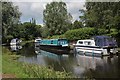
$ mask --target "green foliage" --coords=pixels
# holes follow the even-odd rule
[[[105,34],[106,32],[107,31],[103,29],[99,29],[97,32],[95,28],[92,28],[86,27],[84,28],[76,29],[67,31],[65,34],[65,37],[69,40],[73,40],[84,39],[88,39],[92,37],[92,36]]]
[[[11,52],[7,49],[4,47],[2,47],[3,54],[2,55],[2,73],[5,74],[12,74],[16,76],[16,78],[72,78],[73,76],[71,74],[64,71],[65,72],[55,71],[51,68],[46,67],[32,64],[22,63],[18,62],[17,59],[21,56],[16,55],[16,54]]]
[[[44,39],[45,38],[49,35],[49,32],[48,27],[44,26],[42,27],[41,28],[41,35]]]
[[[55,71],[51,68],[49,68],[42,66],[37,65],[33,64],[35,65],[31,64],[24,64],[23,66],[25,73],[29,75],[29,78],[71,78],[72,77],[69,73],[63,72]]]
[[[32,18],[32,21],[28,22],[21,23],[17,25],[12,27],[12,28],[8,30],[9,32],[9,34],[10,32],[13,37],[13,38],[17,38],[15,37],[20,38],[21,38],[25,40],[32,40],[36,37],[41,37],[41,25],[36,25],[35,21],[36,20]]]
[[[36,25],[35,27],[34,36],[37,37],[41,37],[42,36],[41,32],[42,33],[41,27],[43,26],[40,25]]]
[[[96,34],[97,35],[107,34],[107,30],[105,29],[98,29],[98,31],[95,27],[95,31],[97,31]]]
[[[2,47],[2,54],[3,52],[2,59],[2,73],[5,74],[12,74],[16,76],[18,78],[28,78],[28,75],[24,73],[23,69],[22,68],[22,64],[20,63],[15,61],[15,58],[17,58],[17,55],[14,54],[9,51],[9,50],[4,47]]]
[[[50,39],[54,39],[65,38],[65,37],[64,33],[63,35],[54,35],[50,37],[50,36],[47,37]]]
[[[72,28],[73,29],[78,29],[83,27],[83,26],[82,22],[81,22],[77,20],[73,23]]]
[[[116,29],[111,29],[110,34],[106,34],[109,36],[117,37],[118,32],[117,31]]]
[[[82,16],[80,16],[81,19],[84,23],[85,21],[86,26],[93,27],[97,27],[96,29],[102,28],[107,29],[108,29],[108,32],[109,34],[112,28],[116,28],[116,29],[120,30],[119,25],[120,27],[120,10],[119,12],[120,8],[120,2],[86,2],[86,9],[85,11],[79,10],[85,14]]]
[[[17,38],[15,37],[20,38],[24,38],[24,40],[29,40],[34,39],[34,38],[39,36],[40,38],[41,36],[41,29],[40,31],[41,26],[40,25],[36,25],[36,20],[32,18],[33,19],[29,22],[26,22],[22,24],[22,23],[19,22],[19,20],[21,13],[19,11],[18,6],[14,6],[12,2],[2,2],[2,31],[3,33],[2,32],[3,39],[2,37],[3,41],[3,44],[5,41],[5,43],[10,41],[12,37],[13,38]]]
[[[70,30],[68,29],[72,26],[70,26],[72,17],[67,11],[67,7],[65,3],[63,2],[52,2],[48,4],[47,3],[46,8],[43,13],[44,18],[44,22],[45,24],[48,29],[49,33],[48,35],[50,36],[54,35],[58,35],[62,34],[68,30]]]
[[[11,32],[14,32],[12,30],[14,26],[17,26],[15,25],[19,23],[19,19],[21,14],[19,11],[18,7],[13,5],[13,3],[11,2],[2,2],[2,32],[3,40],[5,40],[7,35],[11,35]],[[10,30],[12,31],[9,31]]]
[[[91,2],[87,1],[89,2],[86,1],[86,5],[84,6],[86,6],[86,10],[80,10],[81,13],[85,15],[80,16],[80,20],[82,20],[84,22],[85,26],[93,27],[96,28],[96,32],[97,31],[100,29],[106,29],[105,33],[106,32],[107,32],[106,35],[112,36],[116,38],[118,42],[116,43],[120,43],[120,40],[118,39],[119,37],[117,36],[120,36],[120,2]],[[98,31],[101,32],[98,34],[101,34],[102,31]],[[114,28],[115,30],[112,29]]]
[[[12,35],[8,35],[6,36],[7,42],[11,42],[9,41],[14,38],[13,37]]]

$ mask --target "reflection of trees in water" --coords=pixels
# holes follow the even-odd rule
[[[26,43],[23,47],[19,52],[20,53],[22,54],[20,55],[26,56],[30,56],[28,57],[32,56],[35,56],[35,51],[34,53],[35,49],[33,43]]]
[[[77,66],[77,62],[76,58],[72,55],[67,55],[69,56],[63,56],[60,58],[60,62],[62,66],[66,72],[74,72],[74,66]]]
[[[120,66],[120,52],[118,55],[118,74],[119,72],[118,76],[120,76],[120,68],[119,70]]]
[[[48,57],[44,57],[45,63],[46,63],[48,67],[52,67],[54,70],[59,71],[63,71],[62,68],[62,67],[58,59],[52,59]]]
[[[68,56],[64,55],[59,55],[55,54],[58,56],[51,56],[55,58],[48,57],[50,56],[44,57],[45,63],[46,61],[47,66],[51,66],[54,70],[58,71],[62,71],[71,72],[69,71],[73,72],[73,67],[76,63],[75,58],[73,56],[67,55]],[[52,54],[54,54],[53,52]]]
[[[115,56],[115,58],[112,58],[108,57],[106,61],[103,60],[101,61],[104,61],[103,64],[99,64],[99,63],[96,64],[96,68],[95,69],[89,68],[83,73],[84,76],[90,78],[118,78],[120,73],[120,71],[118,71],[119,69],[118,64],[118,60]]]
[[[11,45],[9,49],[10,49],[10,51],[14,52],[18,52],[17,54],[19,54],[20,49],[21,51],[22,47],[21,45]]]

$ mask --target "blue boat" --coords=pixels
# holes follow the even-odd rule
[[[39,41],[40,50],[41,49],[47,51],[55,53],[64,54],[65,54],[69,53],[70,49],[68,45],[68,40],[66,39],[43,39]]]
[[[59,47],[57,46],[62,47],[68,47],[68,43],[67,39],[44,39],[40,41],[40,45],[43,46],[52,46]]]

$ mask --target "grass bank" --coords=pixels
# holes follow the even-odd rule
[[[69,78],[73,77],[70,73],[66,73],[65,71],[63,72],[55,71],[51,68],[46,67],[37,65],[29,64],[25,63],[21,63],[16,60],[21,56],[15,54],[15,53],[10,52],[9,50],[3,47],[2,50],[3,50],[2,59],[2,73],[5,74],[11,74],[16,76],[16,78]]]

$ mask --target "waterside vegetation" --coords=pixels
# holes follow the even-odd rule
[[[7,49],[4,47],[1,49],[3,50],[2,59],[2,73],[5,74],[11,74],[15,76],[17,78],[72,78],[73,76],[71,74],[64,71],[62,72],[58,71],[54,71],[51,67],[46,67],[35,64],[22,63],[17,61],[17,60],[20,56],[21,55],[16,55],[15,52],[11,52]]]
[[[23,14],[19,11],[19,7],[12,4],[14,3],[11,2],[2,2],[2,39],[3,43],[9,43],[12,38],[19,38],[23,40],[33,40],[36,38],[34,37],[51,38],[67,38],[68,40],[81,39],[86,39],[92,36],[97,35],[109,35],[118,38],[118,44],[120,40],[117,36],[120,36],[120,10],[119,12],[120,7],[119,6],[120,2],[87,2],[87,0],[86,0],[85,5],[86,10],[82,9],[79,10],[80,13],[79,20],[74,20],[76,21],[72,22],[73,18],[71,14],[67,11],[67,6],[65,2],[53,2],[49,3],[44,7],[46,7],[43,11],[43,20],[44,24],[43,26],[36,24],[36,20],[33,18],[28,22],[21,23],[20,20],[20,16]]]

